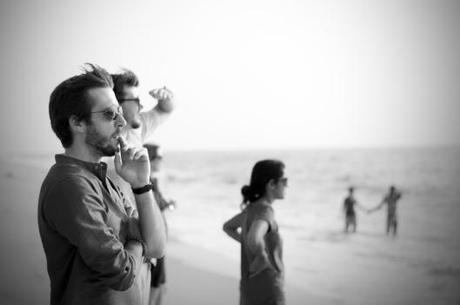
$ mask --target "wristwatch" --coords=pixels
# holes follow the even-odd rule
[[[137,195],[145,193],[153,189],[153,185],[152,184],[148,184],[144,186],[139,188],[132,188],[133,193]]]

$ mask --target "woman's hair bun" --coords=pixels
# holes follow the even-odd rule
[[[241,194],[242,194],[244,198],[246,198],[250,195],[251,191],[251,190],[250,186],[246,185],[244,185],[241,189]]]

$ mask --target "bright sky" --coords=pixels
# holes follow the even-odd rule
[[[211,0],[125,1],[59,0],[25,1],[7,0],[0,3],[1,73],[1,126],[2,151],[32,150],[45,152],[61,150],[59,142],[51,130],[48,115],[48,98],[55,86],[66,78],[78,73],[84,62],[96,63],[115,73],[119,67],[131,68],[140,78],[142,91],[146,94],[149,89],[165,85],[172,89],[177,97],[175,114],[158,130],[157,140],[166,150],[181,149],[238,149],[444,145],[460,145],[460,60],[460,1],[387,0],[309,1],[304,0],[256,1],[243,0],[221,1]],[[153,106],[153,101],[146,95],[143,104]]]

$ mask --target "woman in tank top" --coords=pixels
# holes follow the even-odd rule
[[[282,258],[282,243],[272,205],[275,200],[284,198],[285,189],[287,185],[287,179],[284,175],[284,164],[277,160],[264,160],[256,163],[252,171],[250,184],[243,186],[241,191],[243,196],[242,211],[230,219],[224,224],[223,229],[230,237],[241,243],[241,266],[240,305],[255,305],[259,304],[270,305],[285,305],[284,288],[284,268]]]

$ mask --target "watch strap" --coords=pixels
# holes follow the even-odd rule
[[[152,184],[148,184],[144,186],[139,188],[132,188],[133,193],[137,195],[145,193],[153,189],[153,185]]]

